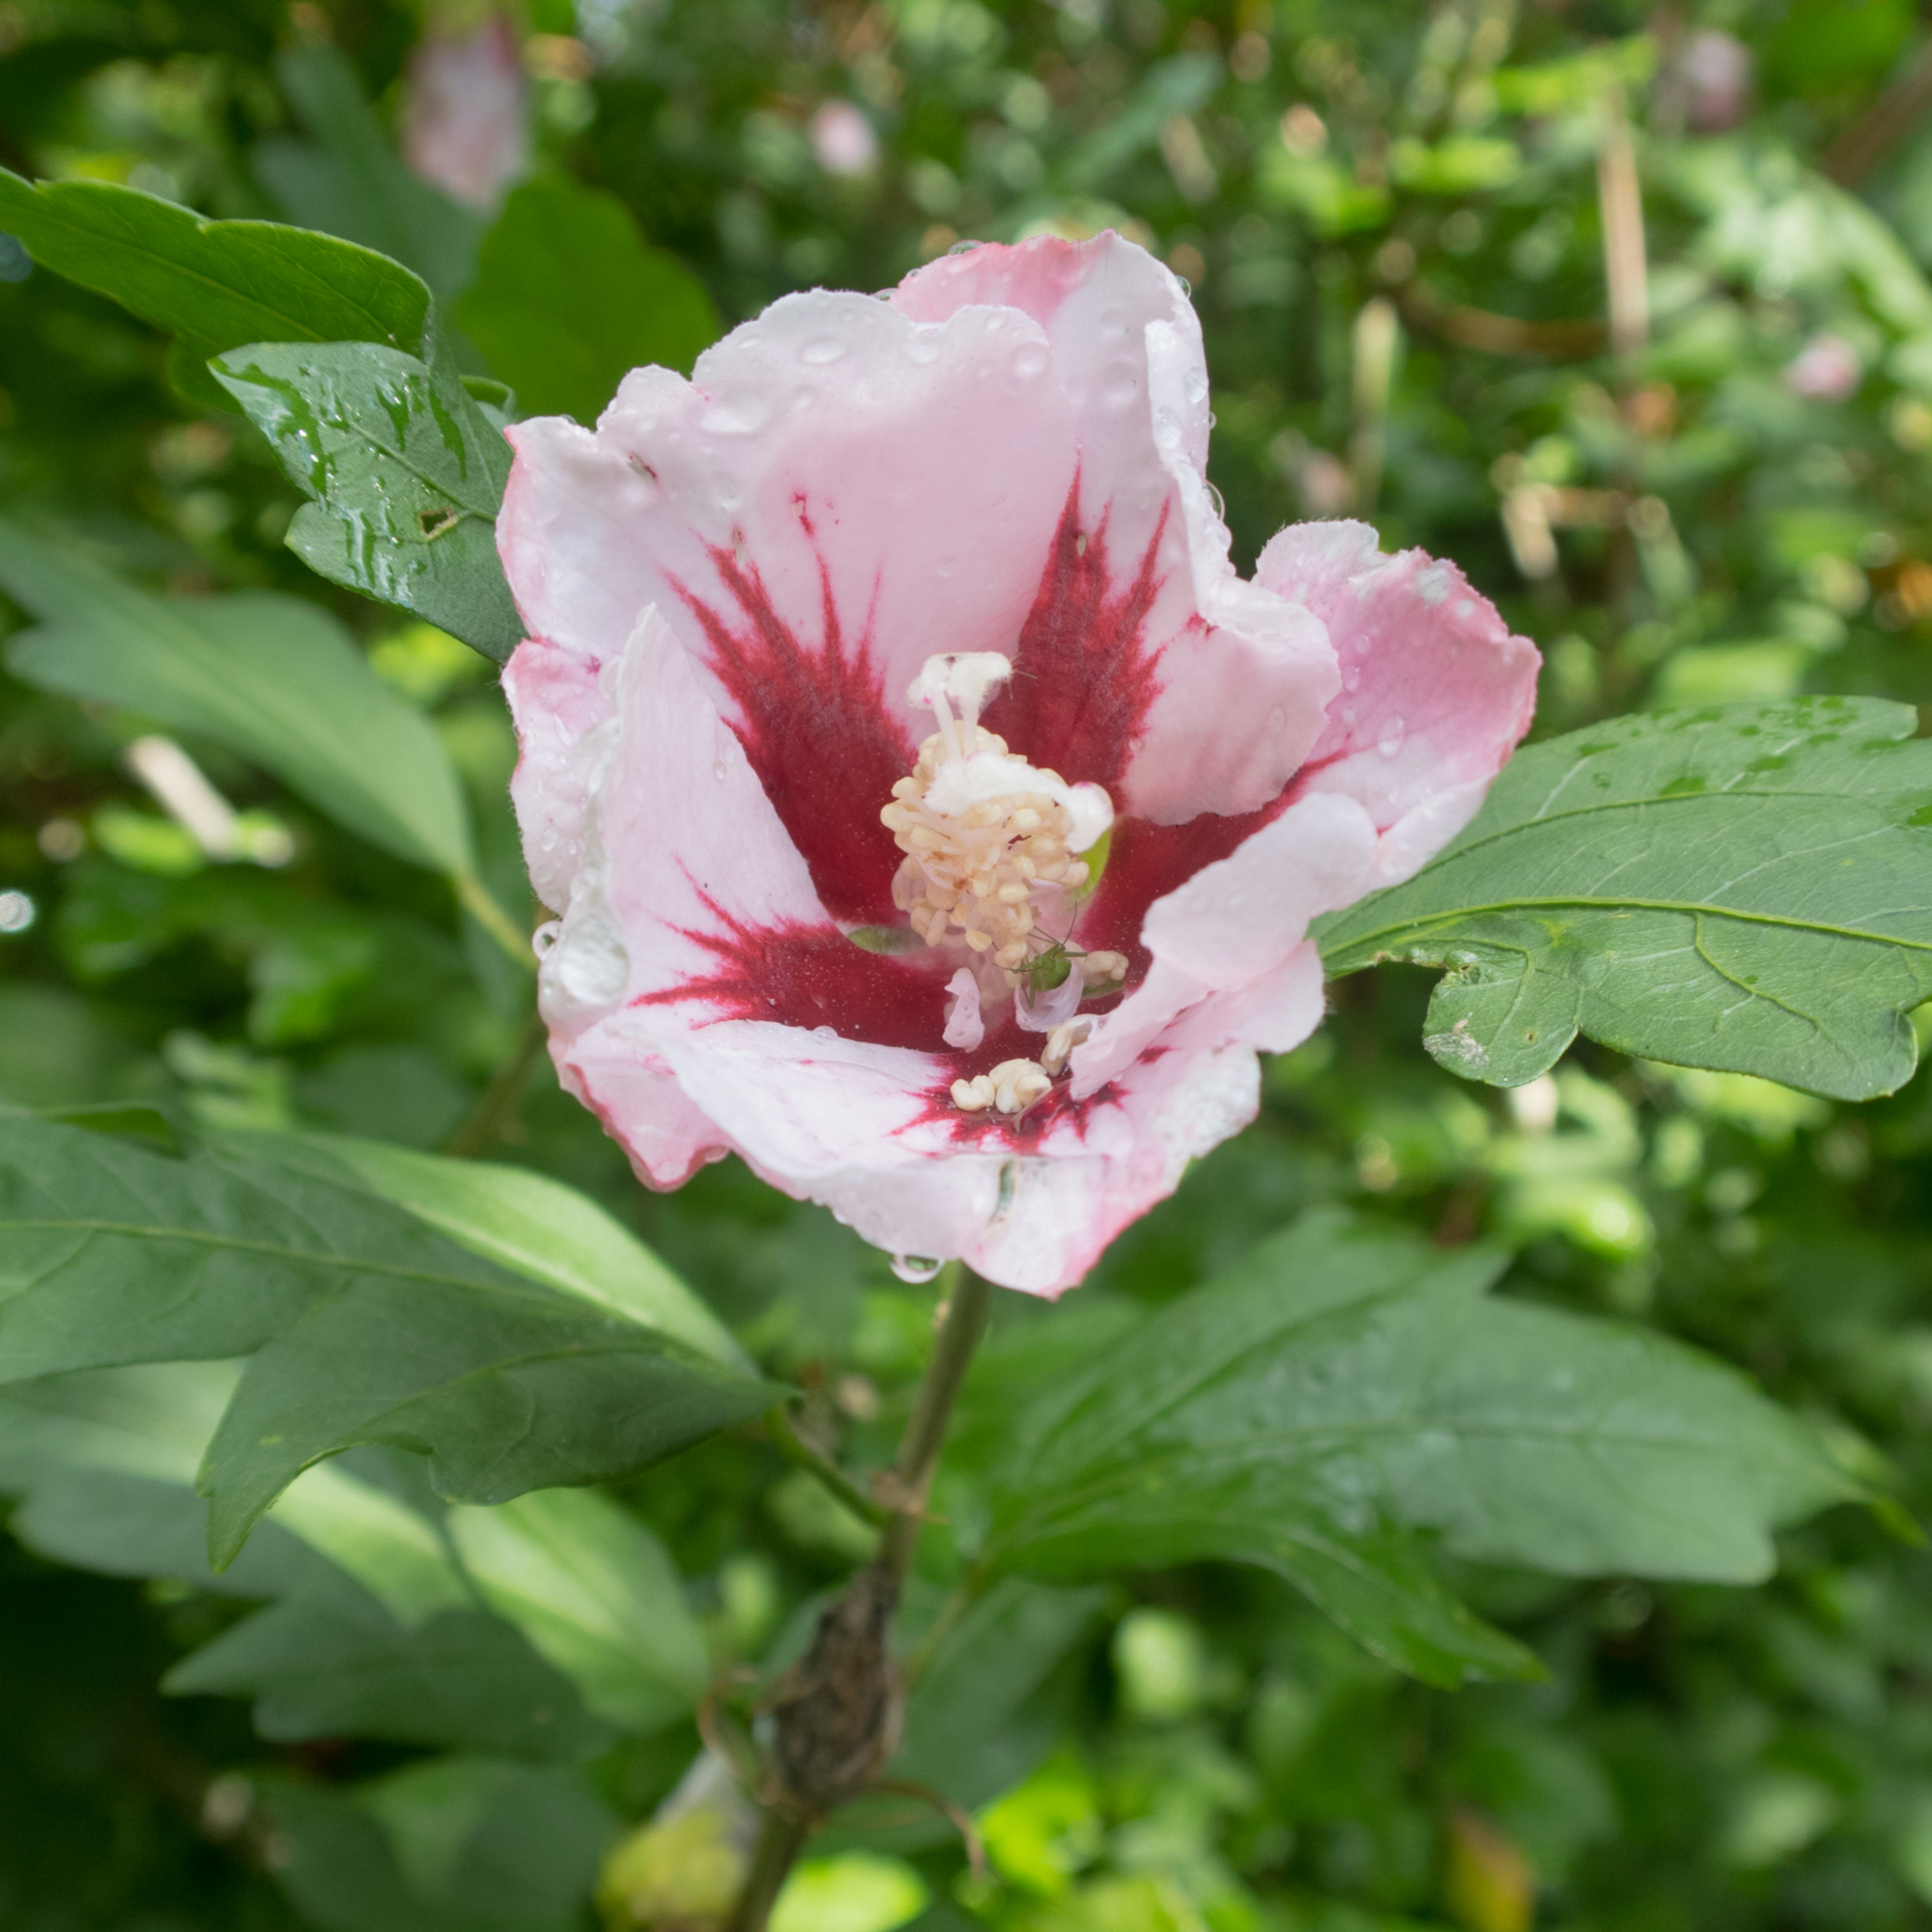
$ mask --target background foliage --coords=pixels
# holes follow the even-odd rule
[[[0,1484],[14,1500],[0,1593],[0,1921],[25,1928],[551,1928],[584,1923],[605,1860],[691,1763],[696,1699],[719,1668],[783,1656],[869,1533],[755,1428],[735,1428],[618,1489],[439,1500],[418,1458],[364,1446],[302,1478],[221,1576],[207,1569],[195,1468],[234,1390],[328,1382],[340,1343],[301,1314],[320,1270],[374,1295],[402,1247],[449,1293],[491,1298],[490,1349],[641,1352],[730,1423],[770,1399],[749,1366],[805,1386],[809,1428],[860,1463],[883,1461],[926,1348],[931,1301],[825,1218],[724,1167],[653,1199],[531,1053],[527,984],[486,929],[526,898],[502,789],[514,751],[484,658],[514,632],[421,545],[394,611],[354,595],[354,519],[304,499],[256,429],[293,362],[205,367],[212,347],[357,336],[381,349],[314,352],[315,384],[420,383],[592,415],[633,361],[688,363],[713,331],[797,286],[882,287],[961,238],[1122,226],[1193,282],[1217,391],[1213,469],[1244,564],[1284,520],[1350,510],[1461,563],[1546,650],[1541,736],[1654,706],[1823,693],[1932,698],[1932,137],[1923,35],[1905,0],[1238,5],[536,1],[524,21],[537,172],[490,218],[409,176],[390,138],[419,16],[408,7],[20,0],[0,10],[0,160],[22,176],[128,184],[213,216],[284,219],[374,246],[417,271],[460,331],[437,365],[411,285],[347,286],[327,256],[269,321],[210,318],[156,270],[126,308],[87,291],[85,202],[8,192],[0,217],[74,280],[0,242],[0,579],[14,607],[0,702],[0,1099],[60,1111],[105,1201],[188,1133],[179,1229],[283,1242],[275,1312],[204,1301],[191,1363],[50,1353],[0,1401]],[[1913,1927],[1932,1916],[1932,1569],[1900,1519],[1839,1506],[1766,1544],[1768,1525],[1872,1485],[1923,1513],[1932,1393],[1925,1079],[1864,1108],[1577,1044],[1553,1075],[1502,1095],[1422,1054],[1427,975],[1388,969],[1337,981],[1330,1026],[1268,1073],[1266,1118],[1202,1166],[1058,1312],[1009,1306],[971,1385],[942,1507],[967,1536],[1029,1561],[931,1641],[901,1770],[979,1808],[994,1877],[968,1881],[952,1835],[906,1813],[855,1818],[787,1902],[789,1932],[897,1924],[1142,1928]],[[1729,1421],[1630,1508],[1457,1487],[1453,1414],[1402,1403],[1455,1347],[1492,1378],[1548,1363]],[[1043,1507],[1169,1451],[1208,1463],[1245,1373],[1277,1363],[1376,1411],[1403,1452],[1296,1466],[1292,1500],[1231,1492],[1212,1527]],[[171,732],[238,810],[222,852],[155,808],[128,748]],[[1437,1534],[1441,1582],[1401,1554],[1344,1587],[1324,1498],[1363,1496]],[[1093,1407],[1186,1347],[1212,1375],[1193,1421]],[[215,1511],[256,1508],[278,1478],[222,1427]],[[470,1193],[366,1140],[512,1165]],[[405,1392],[445,1474],[466,1453],[433,1378]],[[0,1274],[16,1321],[52,1252],[14,1229]],[[98,1245],[60,1260],[62,1292],[112,1298],[121,1277]],[[610,1208],[562,1253],[548,1175]],[[954,1581],[953,1539],[929,1537],[913,1635]],[[355,439],[353,398],[328,460],[355,480],[400,459]],[[600,1909],[623,1924],[643,1886],[618,1854]],[[1682,1341],[1747,1370],[1787,1406],[1768,1412]],[[486,491],[441,543],[488,544]],[[380,321],[336,324],[320,290]]]

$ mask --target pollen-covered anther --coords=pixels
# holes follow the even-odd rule
[[[1113,951],[1094,951],[1083,955],[1082,963],[1088,985],[1095,985],[1103,981],[1123,982],[1130,963],[1125,955]]]
[[[1074,1048],[1083,1043],[1091,1034],[1093,1023],[1090,1019],[1082,1018],[1054,1027],[1040,1055],[1040,1066],[1049,1077],[1056,1078],[1064,1071]]]
[[[1053,1079],[1040,1064],[1027,1059],[1011,1059],[970,1080],[963,1079],[953,1082],[951,1091],[954,1104],[963,1112],[980,1112],[990,1108],[1002,1115],[1018,1115],[1052,1091]]]
[[[897,781],[880,817],[905,856],[893,884],[894,900],[929,947],[956,941],[991,958],[1016,985],[1037,945],[1042,925],[1063,935],[1072,921],[1068,896],[1087,885],[1092,868],[1076,855],[1090,848],[1112,825],[1113,804],[1099,785],[1067,783],[1058,773],[1035,767],[976,721],[987,694],[1012,672],[1009,661],[992,652],[936,656],[908,691],[912,702],[932,708],[941,728],[923,741],[914,772]]]

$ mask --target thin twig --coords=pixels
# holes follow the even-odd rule
[[[476,874],[464,868],[450,875],[461,903],[483,929],[521,969],[533,974],[537,968],[528,933],[521,928],[490,893]]]
[[[1464,347],[1498,355],[1529,355],[1559,359],[1585,357],[1599,354],[1606,342],[1605,325],[1595,319],[1530,321],[1461,304],[1446,303],[1419,280],[1405,285],[1398,298],[1406,320]]]
[[[969,1579],[951,1592],[905,1665],[902,1673],[908,1689],[917,1684],[930,1665],[943,1641],[965,1611],[979,1597],[984,1585]]]
[[[870,1787],[871,1792],[903,1796],[922,1802],[944,1816],[960,1834],[974,1878],[983,1880],[987,1874],[983,1845],[969,1813],[930,1785],[905,1780],[880,1779]]]
[[[885,1520],[878,1552],[823,1615],[811,1647],[774,1690],[769,1702],[778,1719],[773,1781],[756,1853],[724,1932],[762,1932],[787,1872],[823,1816],[870,1787],[895,1746],[903,1686],[888,1653],[887,1632],[913,1552],[952,1408],[991,1312],[992,1287],[954,1262],[942,1276],[942,1315],[938,1335],[892,1469],[880,1484]],[[824,1481],[836,1472],[815,1457],[807,1464]],[[781,1442],[790,1426],[783,1418],[773,1436]]]
[[[443,1152],[461,1158],[476,1157],[494,1142],[515,1111],[525,1086],[549,1035],[541,1014],[532,1013],[526,1019],[509,1053],[471,1110],[445,1142]]]
[[[1647,345],[1649,330],[1647,259],[1641,192],[1631,128],[1621,88],[1607,89],[1604,100],[1605,125],[1598,159],[1598,178],[1608,299],[1610,346],[1628,381],[1634,374]]]
[[[810,1472],[845,1506],[874,1527],[884,1527],[889,1520],[889,1512],[868,1496],[829,1458],[800,1435],[787,1410],[782,1406],[773,1409],[765,1419],[773,1445],[793,1463]]]
[[[1921,50],[1895,82],[1885,90],[1867,111],[1836,136],[1822,157],[1822,171],[1842,187],[1857,187],[1908,134],[1932,105],[1932,44]]]

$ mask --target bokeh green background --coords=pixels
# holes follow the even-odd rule
[[[882,288],[958,241],[1121,227],[1192,283],[1216,389],[1212,469],[1243,564],[1285,520],[1350,513],[1460,562],[1546,652],[1539,733],[1636,707],[1811,690],[1932,698],[1932,40],[1905,0],[1529,1],[1254,0],[1197,10],[1148,0],[537,0],[521,18],[538,172],[497,225],[410,191],[388,142],[420,14],[406,6],[14,0],[0,6],[0,161],[25,174],[121,181],[201,210],[326,225],[409,259],[527,407],[594,412],[635,355],[677,356],[792,288]],[[1548,1683],[1439,1694],[1376,1665],[1271,1579],[1212,1567],[1123,1579],[1045,1672],[988,1837],[1001,1885],[958,1895],[952,1848],[919,1852],[935,1927],[1313,1928],[1893,1928],[1932,1923],[1932,1558],[1869,1518],[1842,1510],[1785,1539],[1779,1577],[1757,1592],[1459,1574],[1469,1601],[1538,1649]],[[434,1148],[482,1121],[485,1152],[554,1172],[609,1201],[863,1444],[917,1369],[927,1305],[838,1228],[724,1167],[672,1198],[639,1197],[617,1152],[538,1069],[505,1106],[491,1080],[516,1053],[520,994],[436,883],[349,838],[214,747],[193,748],[223,791],[291,836],[292,864],[210,866],[136,786],[121,757],[142,721],[0,681],[0,887],[31,900],[33,923],[0,939],[0,1096],[30,1107],[162,1095],[213,1122],[318,1124]],[[1268,1073],[1266,1117],[1118,1246],[1075,1303],[1101,1332],[1112,1297],[1168,1298],[1311,1203],[1342,1200],[1454,1242],[1489,1232],[1521,1250],[1510,1292],[1659,1325],[1727,1356],[1826,1425],[1847,1458],[1932,1506],[1932,1087],[1861,1109],[1579,1048],[1555,1078],[1508,1100],[1435,1068],[1417,1045],[1423,976],[1383,973],[1337,986],[1330,1027]],[[261,1839],[227,1829],[210,1779],[273,1775],[327,1793],[407,1767],[412,1752],[348,1738],[281,1748],[255,1739],[242,1703],[156,1692],[166,1665],[242,1613],[232,1599],[69,1571],[11,1542],[0,1555],[0,1924],[24,1932],[369,1925],[365,1908],[291,1906]],[[161,337],[0,244],[0,496],[174,593],[270,584],[328,603],[444,737],[469,786],[498,894],[525,899],[502,793],[515,748],[482,659],[314,579],[280,545],[295,500],[265,443],[169,387]],[[851,1558],[850,1528],[765,1447],[730,1436],[637,1485],[628,1498],[668,1540],[723,1661],[751,1651]],[[645,1816],[696,1748],[678,1728],[592,1768],[611,1816]],[[461,1921],[513,1931],[568,1920],[497,1918],[487,1895]],[[996,1374],[970,1427],[999,1430]]]

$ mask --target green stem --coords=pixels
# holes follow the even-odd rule
[[[444,1144],[445,1154],[469,1159],[482,1153],[498,1136],[515,1110],[529,1074],[546,1042],[549,1031],[540,1015],[532,1012],[525,1021],[510,1053],[497,1070],[476,1104]]]
[[[461,904],[508,956],[526,972],[534,973],[536,964],[529,937],[498,903],[473,872],[462,868],[450,875]]]
[[[886,1525],[889,1513],[870,1498],[833,1462],[799,1434],[786,1409],[781,1407],[774,1409],[766,1419],[773,1445],[793,1463],[809,1471],[846,1507],[877,1528]]]
[[[763,1932],[772,1908],[793,1864],[810,1835],[810,1826],[805,1819],[793,1813],[774,1808],[766,1812],[746,1882],[723,1932]]]
[[[959,1619],[978,1598],[985,1585],[970,1578],[951,1592],[903,1668],[903,1679],[909,1690],[919,1683],[945,1640]]]
[[[877,1561],[901,1582],[909,1567],[930,1484],[938,1463],[952,1410],[991,1312],[992,1286],[954,1261],[941,1276],[947,1293],[946,1313],[893,1468],[897,1491]]]

